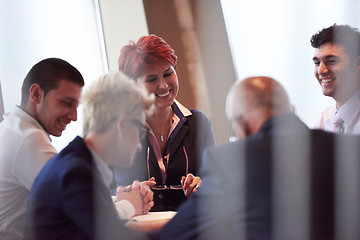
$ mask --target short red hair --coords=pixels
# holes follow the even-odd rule
[[[119,70],[123,72],[131,78],[136,79],[144,74],[144,65],[150,64],[150,65],[160,61],[163,62],[169,62],[175,69],[177,61],[177,57],[174,53],[175,51],[160,37],[152,35],[140,37],[137,43],[130,41],[129,45],[126,45],[121,49],[119,58],[118,63]]]

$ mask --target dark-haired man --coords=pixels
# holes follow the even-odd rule
[[[360,31],[347,25],[334,25],[323,29],[311,37],[311,44],[315,51],[313,59],[315,66],[315,75],[321,86],[323,94],[333,98],[336,102],[335,106],[331,106],[323,111],[320,121],[316,124],[316,128],[323,129],[327,131],[348,133],[353,134],[360,134],[360,43]]]
[[[20,106],[16,106],[13,112],[4,115],[4,119],[0,125],[0,239],[22,239],[23,224],[26,208],[26,203],[29,192],[35,178],[40,170],[47,161],[57,153],[51,142],[49,135],[57,136],[61,136],[62,132],[70,122],[77,120],[77,109],[84,82],[82,75],[77,69],[67,62],[61,59],[55,58],[50,58],[41,61],[33,66],[25,78],[22,87],[22,94]]]

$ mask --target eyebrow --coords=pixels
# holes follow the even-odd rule
[[[172,71],[171,67],[170,67],[164,71],[164,73],[167,72]]]
[[[335,55],[328,55],[324,57],[324,59],[337,58],[341,58],[339,56]],[[319,58],[317,57],[313,57],[313,60],[319,60]]]
[[[153,75],[148,75],[145,77],[156,77],[158,75],[155,74]]]
[[[72,102],[78,103],[79,101],[79,100],[69,97],[60,98],[63,100],[68,100]]]

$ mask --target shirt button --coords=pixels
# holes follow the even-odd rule
[[[157,196],[161,199],[163,199],[164,198],[163,194],[160,194]]]

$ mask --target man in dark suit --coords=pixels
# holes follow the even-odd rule
[[[298,118],[293,114],[288,96],[284,88],[274,79],[266,77],[252,77],[235,83],[230,90],[227,101],[227,114],[236,137],[243,139],[205,151],[203,158],[201,173],[203,180],[201,187],[179,210],[177,214],[161,231],[161,239],[222,239],[333,239],[336,233],[341,239],[359,239],[360,234],[355,225],[349,233],[349,227],[334,218],[335,214],[347,223],[352,219],[359,223],[359,204],[360,196],[358,188],[360,151],[358,138],[353,136],[339,136],[318,130],[311,130]],[[349,195],[344,196],[335,191],[335,183],[348,189],[341,192]],[[356,175],[354,180],[346,179],[346,168]],[[345,211],[339,204],[335,204],[335,200],[350,208]],[[341,165],[343,170],[335,172],[335,168]],[[345,149],[346,145],[356,146]],[[351,236],[356,238],[345,238]]]
[[[112,173],[107,165],[114,164],[124,167],[130,166],[135,153],[140,146],[139,141],[140,136],[144,131],[145,115],[144,110],[148,109],[153,102],[153,97],[149,97],[145,91],[139,88],[121,72],[117,72],[104,75],[95,82],[88,88],[83,97],[84,123],[84,138],[77,137],[63,150],[46,164],[41,171],[35,181],[29,195],[24,235],[25,239],[146,239],[150,237],[142,233],[133,231],[126,226],[126,221],[119,218],[109,192],[109,186],[113,178]],[[125,198],[134,205],[136,214],[140,214],[144,205],[153,205],[151,190],[141,193],[142,189],[138,181],[131,186],[118,192],[118,200]],[[137,228],[136,224],[129,225]],[[139,193],[144,198],[139,198]]]

